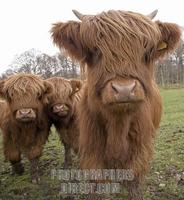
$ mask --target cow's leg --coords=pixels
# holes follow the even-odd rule
[[[14,175],[15,174],[22,175],[24,171],[24,168],[21,162],[21,160],[19,161],[10,161],[12,166],[12,174]]]
[[[128,194],[128,199],[131,200],[141,200],[145,199],[143,197],[143,193],[141,185],[138,180],[134,179],[136,180],[131,181],[127,181],[126,186],[127,186]]]
[[[13,144],[8,141],[4,142],[4,154],[7,160],[9,160],[12,166],[12,174],[16,174],[20,175],[24,172],[24,168],[21,162],[21,154],[19,150],[19,149],[16,148],[14,144]]]
[[[39,159],[42,154],[43,148],[46,141],[48,137],[49,133],[49,128],[48,130],[44,130],[38,134],[37,138],[35,138],[36,142],[34,146],[32,146],[32,147],[28,153],[28,158],[30,162],[30,169],[31,179],[32,183],[39,183],[40,181],[40,174]]]
[[[40,174],[39,163],[39,159],[37,156],[35,159],[34,157],[31,161],[30,159],[30,169],[31,179],[32,183],[39,183],[40,181]]]
[[[31,151],[30,151],[28,156],[30,163],[30,169],[31,179],[32,183],[39,183],[40,181],[40,173],[39,162],[39,158],[41,155],[43,148],[42,146],[34,146],[36,147],[32,147]]]
[[[63,141],[63,143],[65,151],[64,166],[65,170],[66,169],[72,166],[72,158],[70,145],[69,145]]]

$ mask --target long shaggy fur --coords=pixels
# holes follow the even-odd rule
[[[4,111],[1,127],[3,134],[4,153],[7,160],[8,160],[12,163],[20,162],[22,153],[26,155],[30,161],[41,156],[44,145],[48,137],[50,124],[46,114],[44,110],[43,104],[44,96],[49,93],[48,88],[51,87],[52,88],[50,84],[38,77],[34,75],[24,74],[17,74],[19,75],[14,75],[8,78],[3,82],[1,82],[0,91],[2,97],[6,99],[7,102]],[[19,109],[23,108],[31,108],[35,110],[36,114],[36,121],[27,123],[19,122],[15,119],[15,112]]]
[[[75,22],[71,21],[64,23],[58,23],[54,25],[51,31],[54,43],[61,49],[63,49],[72,57],[78,60],[83,66],[87,66],[86,75],[87,79],[87,83],[84,89],[84,93],[81,100],[79,117],[80,121],[79,126],[80,133],[79,142],[80,146],[81,166],[83,168],[95,169],[100,168],[119,168],[132,169],[135,176],[135,185],[140,182],[149,168],[149,163],[152,157],[155,134],[160,122],[162,110],[162,104],[160,95],[154,79],[154,62],[171,52],[175,49],[179,42],[181,37],[181,29],[175,24],[170,23],[154,22],[146,16],[137,13],[111,10],[97,15],[87,15],[83,17],[81,22]],[[102,101],[103,97],[103,92],[110,81],[114,81],[122,79],[122,85],[124,79],[133,79],[138,80],[144,89],[145,97],[141,102],[117,105],[104,104]],[[159,49],[163,41],[166,45],[166,47]],[[139,197],[134,199],[143,199]]]
[[[3,120],[4,119],[6,114],[7,102],[3,100],[0,100],[0,128],[1,128]]]
[[[52,84],[54,89],[52,93],[48,98],[47,111],[50,121],[54,124],[60,137],[62,142],[64,143],[65,151],[65,157],[69,157],[67,158],[70,159],[70,149],[73,149],[75,153],[78,153],[79,144],[78,143],[79,136],[78,123],[78,107],[81,97],[81,92],[80,88],[82,83],[78,80],[68,80],[61,77],[53,77],[55,78],[50,78],[46,80]],[[69,107],[69,111],[67,115],[68,116],[63,117],[57,116],[57,115],[53,113],[52,107],[57,104],[63,104],[68,106]],[[69,155],[67,155],[67,151],[68,153]]]

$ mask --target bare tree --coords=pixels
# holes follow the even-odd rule
[[[9,67],[1,77],[5,77],[15,73],[30,73],[40,75],[46,78],[54,76],[63,76],[67,78],[74,78],[79,76],[79,65],[76,65],[78,64],[72,62],[71,59],[68,58],[58,53],[52,56],[50,56],[46,54],[34,49],[29,49],[31,50],[26,51],[19,55],[15,56],[15,58],[12,62]]]
[[[184,43],[182,40],[177,50],[166,59],[162,61],[160,61],[157,65],[156,72],[156,80],[158,84],[164,87],[175,86],[184,86]]]

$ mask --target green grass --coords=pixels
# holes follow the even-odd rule
[[[160,130],[159,134],[157,136],[155,146],[155,150],[154,159],[152,163],[152,168],[147,180],[149,190],[147,192],[148,199],[159,200],[179,200],[184,199],[184,137],[184,89],[170,89],[166,90],[161,90],[162,98],[163,96],[164,110]]]
[[[160,129],[155,142],[155,151],[151,169],[149,174],[147,175],[145,187],[145,200],[184,200],[184,89],[168,89],[166,90],[161,90],[162,98],[163,96],[164,110]],[[60,190],[60,184],[59,180],[52,180],[51,175],[51,169],[62,168],[63,164],[63,154],[64,150],[60,143],[59,139],[56,133],[55,132],[50,136],[49,141],[45,147],[43,154],[40,161],[42,176],[42,182],[38,185],[30,184],[29,165],[28,160],[24,159],[23,160],[25,167],[25,173],[21,176],[13,176],[9,174],[11,172],[9,163],[4,161],[2,150],[2,144],[0,144],[0,200],[51,200],[62,199],[59,192]],[[126,199],[125,195],[120,193],[117,197],[105,198],[106,199]],[[1,136],[0,141],[2,141]]]

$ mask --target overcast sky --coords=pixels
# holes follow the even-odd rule
[[[0,34],[0,73],[6,69],[16,54],[19,54],[31,48],[35,48],[50,55],[55,54],[58,50],[54,47],[50,38],[49,30],[52,23],[59,21],[75,20],[76,19],[71,10],[76,9],[85,14],[95,14],[105,10],[113,9],[124,10],[129,10],[147,14],[158,8],[159,11],[156,18],[163,21],[174,22],[184,27],[184,8],[182,4],[182,0],[119,0],[0,0],[0,25],[1,29]]]

